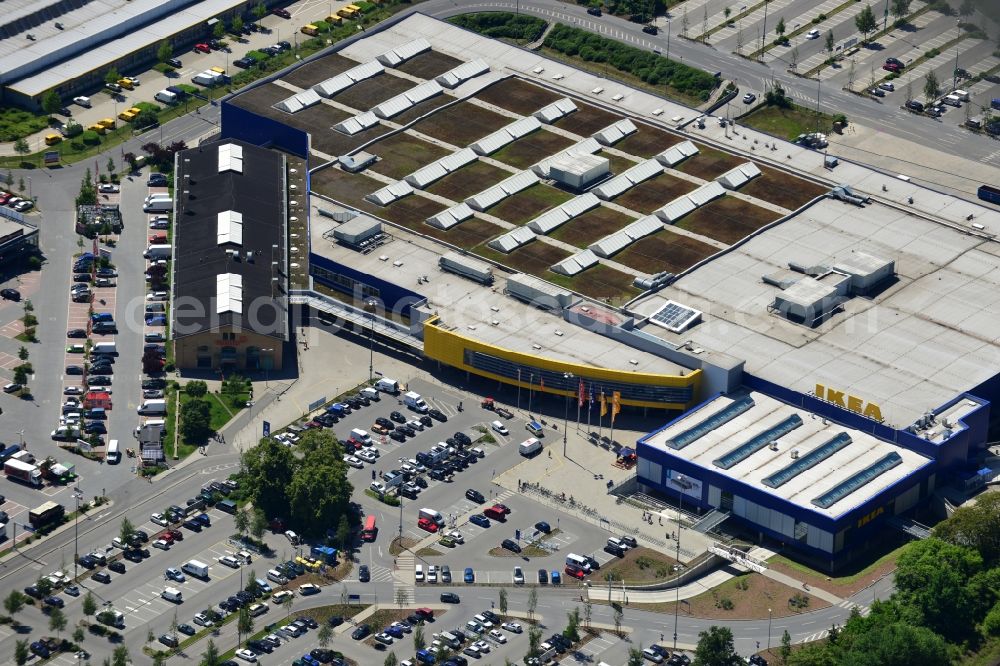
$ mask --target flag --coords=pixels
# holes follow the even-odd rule
[[[521,381],[521,370],[522,369],[518,368],[517,373],[518,382],[520,383]]]
[[[614,391],[612,397],[612,424],[614,421],[615,417],[620,411],[620,391]]]
[[[589,387],[589,407],[592,407],[594,401],[594,397],[592,383]]]
[[[578,408],[583,406],[584,401],[584,385],[582,379],[580,379],[577,393],[578,397]]]
[[[540,388],[544,389],[544,377],[542,376],[540,376]]]
[[[607,414],[607,405],[603,389],[600,392],[599,400],[600,404],[600,416],[603,417]]]

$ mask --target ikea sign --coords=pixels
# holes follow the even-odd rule
[[[867,402],[856,396],[848,395],[843,391],[839,391],[821,384],[815,384],[815,395],[822,400],[839,406],[853,412],[861,414],[866,417],[881,422],[884,420],[879,406],[874,403]]]

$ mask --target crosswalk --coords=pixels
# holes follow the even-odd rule
[[[397,558],[397,568],[395,572],[391,572],[393,579],[393,602],[403,605],[413,603],[415,599],[415,577],[414,573],[415,565],[415,555],[410,549],[400,554]]]
[[[845,599],[836,605],[847,610],[857,607],[862,616],[867,616],[871,611],[870,607],[862,604],[856,604],[848,599]],[[829,628],[821,631],[813,633],[801,638],[798,642],[803,643],[808,643],[821,640],[825,638],[829,635]]]
[[[380,565],[374,564],[370,566],[370,576],[371,582],[387,582],[394,579],[393,569]]]

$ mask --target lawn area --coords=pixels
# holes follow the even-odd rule
[[[502,80],[479,92],[476,97],[482,101],[508,110],[521,115],[529,115],[562,97],[562,96],[517,78],[513,77]]]
[[[679,171],[707,180],[711,180],[724,173],[751,160],[742,156],[717,150],[704,145],[696,144],[700,152],[689,158],[676,167]]]
[[[214,431],[218,431],[234,416],[240,412],[242,408],[233,407],[227,397],[209,392],[202,398],[209,403],[210,411],[210,428]],[[181,436],[178,448],[178,457],[183,460],[206,442],[192,442]],[[172,456],[173,419],[174,415],[172,410],[168,409],[167,434],[165,440],[165,451],[168,457]],[[178,391],[180,409],[188,402],[194,399],[182,390]],[[249,393],[245,393],[240,396],[241,405],[250,399]],[[173,394],[168,394],[169,405],[173,404]]]
[[[522,225],[533,219],[543,212],[553,207],[564,203],[573,197],[573,195],[543,183],[538,183],[512,196],[508,197],[486,212],[515,225]]]
[[[723,196],[683,217],[676,225],[680,228],[730,244],[734,243],[781,217],[778,213],[730,196]]]
[[[820,113],[794,105],[789,109],[783,109],[776,106],[763,106],[740,118],[739,122],[746,126],[783,139],[793,140],[801,134],[817,131],[824,132],[830,131],[833,125],[833,118],[830,114]]]
[[[620,116],[608,111],[574,100],[578,109],[556,121],[555,126],[568,131],[587,137],[611,125],[621,118]]]
[[[465,62],[440,52],[430,50],[420,54],[399,65],[396,70],[423,79],[432,79],[460,65]]]
[[[574,276],[567,276],[549,271],[544,278],[556,284],[596,299],[603,300],[613,306],[619,306],[638,295],[641,291],[633,286],[633,276],[602,264],[598,264]]]
[[[839,596],[849,597],[864,589],[880,578],[895,570],[898,557],[906,546],[906,542],[900,544],[897,539],[887,545],[883,553],[873,561],[860,568],[848,568],[834,576],[811,568],[806,565],[778,554],[768,560],[768,567],[778,572],[785,573],[816,587],[829,591]]]
[[[690,267],[703,259],[720,251],[714,246],[675,232],[668,227],[654,234],[634,243],[613,258],[622,264],[647,273],[655,273],[663,271],[678,273]]]
[[[439,111],[428,118],[414,125],[414,130],[458,146],[466,146],[514,121],[513,119],[477,105],[464,101]]]
[[[436,160],[449,154],[445,149],[405,133],[399,133],[372,144],[367,150],[373,154],[378,155],[380,159],[370,167],[373,171],[393,178],[400,179]]]
[[[821,186],[789,174],[766,167],[761,167],[762,175],[754,179],[738,190],[744,194],[781,206],[790,210],[795,210],[811,200],[827,192],[829,188]]]
[[[520,169],[524,169],[573,145],[574,142],[566,137],[544,129],[540,129],[511,143],[490,156],[495,159]]]
[[[627,137],[617,144],[614,147],[631,154],[646,158],[650,158],[676,144],[681,142],[682,137],[658,129],[637,123],[638,131]]]
[[[607,576],[612,576],[614,581],[620,581],[624,580],[626,585],[643,585],[669,578],[672,574],[672,569],[677,561],[650,548],[641,547],[628,550],[623,557],[612,560],[602,567],[599,575],[602,580]]]
[[[429,192],[459,202],[471,196],[492,186],[511,175],[510,173],[483,161],[477,160],[447,175],[425,189]]]
[[[614,203],[643,214],[649,214],[669,203],[678,197],[696,189],[697,185],[668,173],[664,173],[637,185],[614,199]]]
[[[0,142],[11,142],[47,128],[49,115],[42,113],[37,113],[14,107],[0,107]]]

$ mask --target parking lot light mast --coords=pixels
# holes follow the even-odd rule
[[[772,613],[772,609],[768,607],[769,618],[768,631],[768,635],[767,648],[770,652],[771,640],[771,633]]]
[[[78,549],[78,525],[79,519],[80,501],[83,497],[83,493],[78,487],[74,487],[73,492],[73,496],[76,501],[76,514],[74,524],[74,581],[77,577],[78,573],[78,562],[79,558]]]
[[[374,299],[370,299],[365,302],[365,310],[369,313],[370,317],[369,339],[370,345],[369,383],[374,383],[373,361],[374,327],[377,303]]]

